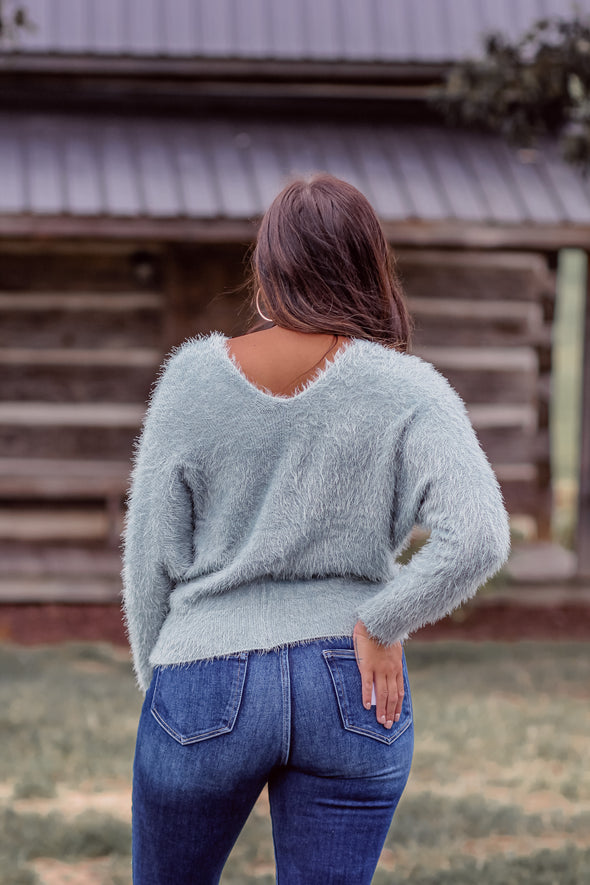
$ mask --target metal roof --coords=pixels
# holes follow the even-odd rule
[[[133,218],[248,219],[261,215],[290,176],[323,169],[347,180],[364,192],[384,221],[415,219],[428,221],[459,220],[477,223],[590,224],[590,184],[562,161],[554,145],[546,142],[541,152],[519,152],[508,147],[500,138],[426,126],[343,122],[195,121],[143,118],[1,113],[0,118],[0,215]]]
[[[536,20],[548,15],[572,16],[577,12],[590,14],[590,0],[400,0],[27,0],[26,6],[37,27],[34,32],[21,34],[16,51],[35,53],[164,57],[381,62],[445,62],[481,54],[481,34],[495,29],[516,38]]]

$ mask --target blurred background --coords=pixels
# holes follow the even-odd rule
[[[60,711],[55,727],[84,714],[80,734],[101,734],[96,711],[118,685],[129,719],[110,773],[85,772],[96,793],[113,780],[127,803],[133,723],[138,712],[119,617],[121,531],[132,449],[158,367],[171,348],[189,336],[215,329],[237,336],[250,325],[243,276],[259,218],[290,176],[324,169],[356,185],[375,207],[395,254],[415,321],[414,352],[437,365],[464,398],[483,447],[499,478],[511,517],[514,551],[506,570],[463,612],[417,639],[587,639],[590,632],[590,319],[586,309],[590,239],[590,0],[191,0],[0,0],[0,639],[4,639],[5,736],[23,740],[23,772],[15,776],[13,756],[5,772],[6,876],[3,882],[127,882],[127,861],[85,868],[87,854],[125,856],[128,834],[89,849],[96,826],[88,825],[74,864],[33,870],[23,845],[38,844],[45,824],[37,822],[28,837],[17,821],[65,813],[50,804],[79,785],[74,748],[61,734],[62,750],[46,757],[44,711]],[[587,882],[588,847],[578,816],[590,814],[590,788],[575,765],[561,778],[565,791],[550,813],[576,802],[576,822],[563,827],[578,847],[547,882]],[[572,644],[555,653],[572,679],[572,745],[563,750],[565,767],[581,751],[575,735],[589,717],[576,706],[587,686],[586,657]],[[550,701],[549,683],[536,683],[541,646],[518,662],[535,709],[514,712],[520,724]],[[448,882],[542,882],[550,861],[519,871],[495,866],[487,879],[456,869]],[[109,646],[56,647],[55,659],[25,646],[55,639],[109,640]],[[236,865],[234,882],[270,881],[271,850],[254,873]],[[496,651],[470,660],[489,689]],[[416,641],[416,665],[439,673],[444,665]],[[536,832],[546,847],[548,820],[524,825],[525,855]],[[71,707],[55,686],[69,685],[72,672],[86,675],[68,689],[79,701]],[[441,882],[435,856],[433,869],[398,881]],[[380,881],[396,881],[394,861],[386,856]],[[459,831],[476,812],[469,806],[453,818]],[[54,820],[59,848],[45,849],[54,859],[68,842]],[[449,667],[471,653],[449,645]],[[19,809],[13,803],[44,800],[45,810]],[[534,720],[531,741],[553,741]],[[17,703],[14,686],[32,693],[29,706]],[[508,813],[499,835],[518,827]],[[78,692],[95,697],[87,710]]]

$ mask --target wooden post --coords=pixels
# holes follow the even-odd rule
[[[578,571],[578,577],[584,579],[590,578],[590,251],[587,255],[586,298],[584,328],[583,385],[582,404],[582,433],[579,481],[578,517],[577,537]]]

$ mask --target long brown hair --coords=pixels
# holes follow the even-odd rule
[[[408,350],[411,328],[411,323],[404,295],[395,271],[394,260],[377,216],[365,196],[348,183],[323,172],[306,179],[295,180],[282,190],[273,201],[262,219],[251,261],[251,307],[254,313],[257,293],[261,311],[276,325],[297,331],[330,333],[373,340],[402,351]],[[257,319],[252,329],[267,325],[266,321]]]

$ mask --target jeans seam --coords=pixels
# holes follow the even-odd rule
[[[236,699],[238,695],[242,672],[242,660],[240,656],[237,662],[238,664],[237,673],[232,685],[232,693],[225,712],[224,719],[227,728],[234,717]]]
[[[287,765],[290,752],[291,714],[291,704],[290,673],[288,653],[288,648],[283,648],[280,653],[280,663],[283,713],[282,743],[281,764]]]

